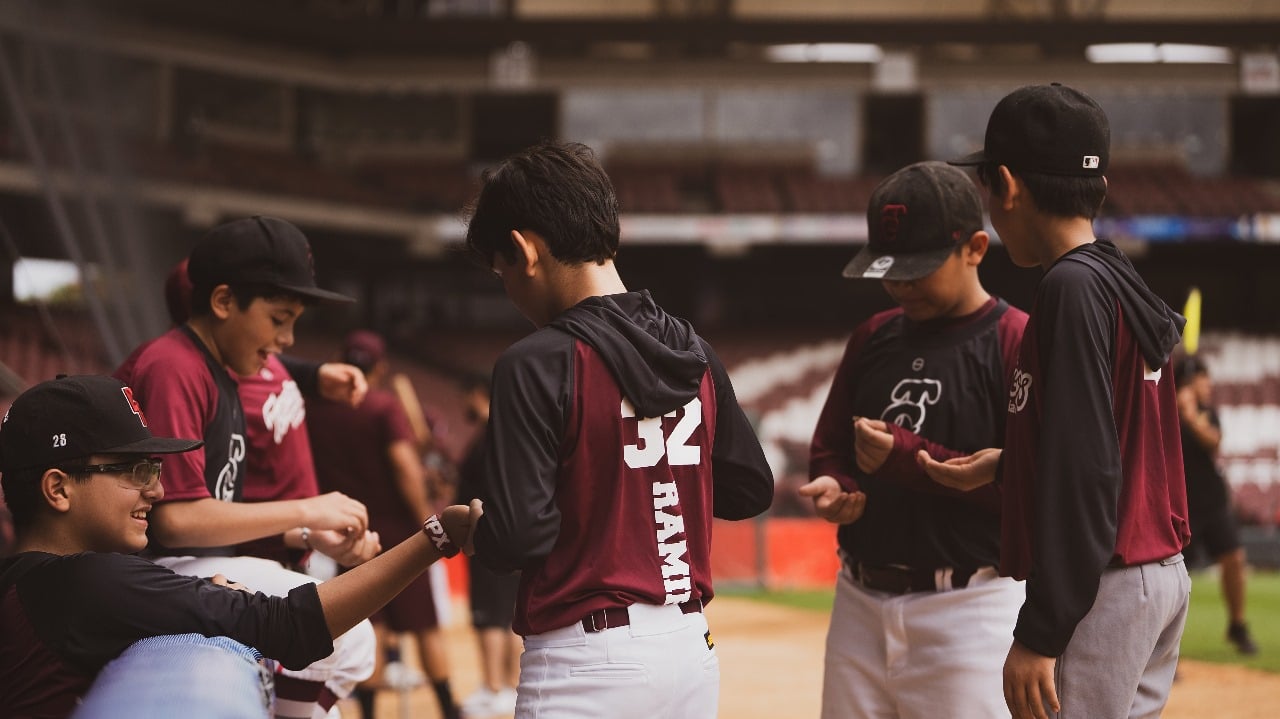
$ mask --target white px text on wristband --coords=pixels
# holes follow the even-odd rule
[[[424,521],[423,531],[444,557],[448,558],[457,555],[461,549],[451,541],[438,516],[433,514]]]

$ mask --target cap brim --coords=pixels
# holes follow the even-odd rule
[[[158,455],[183,453],[202,447],[204,442],[199,440],[152,437],[132,443],[95,452],[95,454],[139,454]]]
[[[334,292],[313,287],[308,287],[285,285],[276,285],[281,289],[297,294],[301,296],[325,302],[338,303],[353,303],[357,301],[354,298]]]
[[[842,276],[847,278],[904,281],[916,280],[931,274],[944,264],[948,256],[953,252],[953,248],[946,247],[924,252],[910,253],[896,253],[877,252],[867,245],[844,268]]]
[[[947,160],[946,163],[954,166],[974,166],[989,161],[985,153],[985,148],[977,151],[958,158]]]

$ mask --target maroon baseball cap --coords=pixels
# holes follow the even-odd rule
[[[901,169],[886,178],[873,190],[867,211],[868,243],[843,270],[843,277],[903,281],[919,279],[936,271],[959,244],[984,228],[982,205],[977,188],[965,172],[942,162],[930,161],[917,163]]]
[[[344,360],[348,363],[356,366],[367,372],[385,358],[386,348],[384,339],[377,333],[367,330],[356,330],[348,334],[344,342],[343,353]]]
[[[0,424],[0,472],[56,467],[73,460],[80,460],[96,454],[128,454],[151,455],[181,453],[200,448],[204,442],[194,439],[176,439],[156,437],[150,431],[147,421],[130,388],[114,378],[94,375],[62,377],[35,385],[16,398]]]
[[[287,221],[272,217],[254,216],[215,226],[198,242],[189,257],[188,274],[194,287],[206,290],[221,284],[262,285],[281,289],[300,296],[326,302],[354,302],[353,298],[316,287],[310,243],[299,229]]]

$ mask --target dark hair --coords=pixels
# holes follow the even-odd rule
[[[509,261],[515,261],[515,248],[510,238],[511,230],[528,230],[538,233],[546,242],[555,259],[568,264],[592,262],[600,264],[616,256],[620,233],[617,202],[612,184],[590,148],[582,144],[546,142],[532,147],[508,158],[482,175],[482,188],[471,209],[466,238],[466,246],[490,267],[498,252]]]
[[[9,511],[16,529],[23,529],[29,526],[34,519],[42,501],[40,488],[41,478],[50,468],[27,468],[7,471],[0,478],[0,486],[3,490],[4,502]],[[74,479],[79,482],[87,481],[90,475],[86,473],[66,472]]]
[[[1107,187],[1104,177],[1073,176],[1026,172],[1010,168],[1011,173],[1019,176],[1039,211],[1058,217],[1085,217],[1091,220],[1095,219],[1105,199]],[[982,185],[994,191],[998,195],[1005,191],[1002,175],[997,172],[998,165],[994,163],[982,163],[977,166],[977,175]]]
[[[284,290],[275,286],[259,284],[228,284],[229,289],[240,310],[246,310],[256,298],[262,298],[269,301],[282,300],[298,300],[305,306],[309,307],[318,303],[317,299]],[[210,302],[212,293],[217,285],[208,287],[197,287],[193,289],[190,312],[191,317],[207,316],[213,314]]]

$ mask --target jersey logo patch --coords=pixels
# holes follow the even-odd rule
[[[937,379],[902,379],[891,392],[892,403],[885,409],[880,418],[887,423],[892,423],[910,430],[919,435],[924,423],[928,405],[936,404],[942,393],[942,383]]]
[[[1024,409],[1028,401],[1033,378],[1030,374],[1017,368],[1014,373],[1011,384],[1008,408],[1008,413],[1016,413]]]

